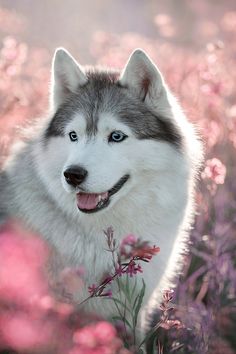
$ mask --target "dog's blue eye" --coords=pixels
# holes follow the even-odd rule
[[[111,133],[109,137],[109,142],[120,142],[127,138],[127,135],[126,135],[120,131],[115,131]]]
[[[73,141],[73,142],[78,140],[78,139],[77,135],[75,131],[73,131],[69,133],[70,140]]]

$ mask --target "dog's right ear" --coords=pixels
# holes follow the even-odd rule
[[[71,55],[63,48],[58,48],[55,52],[52,65],[51,84],[51,105],[53,112],[66,100],[70,93],[75,93],[79,86],[83,86],[87,82],[87,78],[85,73],[83,69]]]
[[[167,89],[163,79],[162,75],[157,67],[154,63],[144,51],[140,49],[136,49],[131,55],[120,77],[119,81],[120,85],[127,88],[133,92],[138,98],[150,105],[155,107],[160,104],[161,99],[168,106],[166,95]]]

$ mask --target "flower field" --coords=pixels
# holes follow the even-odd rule
[[[179,44],[178,39],[182,32],[177,31],[177,23],[172,16],[154,11],[151,16],[153,23],[152,35],[131,31],[124,31],[118,34],[102,30],[94,30],[88,47],[90,63],[121,68],[135,47],[142,47],[158,65],[171,89],[178,98],[189,119],[195,124],[204,143],[205,159],[199,178],[196,196],[196,216],[184,262],[183,274],[179,278],[177,287],[173,292],[168,288],[163,295],[163,302],[160,309],[160,320],[151,335],[154,340],[150,353],[211,354],[234,354],[236,349],[236,132],[236,8],[233,1],[227,1],[229,9],[222,5],[217,12],[209,0],[215,20],[209,15],[201,26],[196,27],[190,44]],[[26,234],[19,226],[14,223],[3,226],[0,237],[0,353],[38,354],[120,354],[143,353],[142,346],[135,344],[136,313],[140,310],[144,287],[140,291],[136,303],[132,303],[132,289],[128,286],[123,291],[135,311],[130,328],[121,309],[125,306],[117,297],[118,314],[113,322],[108,322],[94,314],[90,316],[84,315],[78,306],[70,305],[70,293],[58,299],[53,296],[47,283],[44,268],[49,256],[47,246],[37,237]],[[0,165],[4,162],[12,142],[16,140],[19,133],[19,127],[26,126],[33,118],[42,115],[47,109],[50,66],[53,48],[33,43],[23,35],[30,31],[23,15],[13,9],[0,6]],[[117,251],[115,241],[115,230],[109,229],[106,233],[108,248],[114,258],[114,272],[100,284],[92,284],[88,291],[88,297],[103,296],[105,301],[116,297],[109,290],[109,283],[125,277],[128,281],[142,271],[142,263],[158,256],[158,245],[140,244],[134,235],[127,235]],[[65,270],[64,278],[70,287],[81,286],[82,276],[78,270]],[[191,1],[193,11],[204,16],[204,1]],[[72,41],[67,47],[74,46]]]

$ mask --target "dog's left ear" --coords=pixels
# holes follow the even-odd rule
[[[68,98],[70,94],[76,92],[79,87],[85,85],[88,80],[85,73],[83,69],[71,55],[68,51],[63,48],[58,48],[54,55],[52,66],[51,91],[51,105],[53,110],[55,110]]]
[[[165,92],[165,88],[164,81],[160,72],[152,60],[148,57],[146,53],[140,49],[136,49],[131,55],[120,77],[119,82],[121,86],[126,87],[132,90],[141,100],[146,101],[152,101],[159,98]]]

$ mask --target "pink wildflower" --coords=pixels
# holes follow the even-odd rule
[[[165,322],[161,322],[160,327],[165,328],[163,329],[169,330],[173,328],[180,329],[184,328],[184,325],[178,320],[166,320]]]
[[[135,265],[137,264],[133,261],[131,261],[128,266],[126,270],[126,273],[130,275],[130,277],[133,277],[133,275],[136,275],[139,271],[141,274],[142,270],[142,269],[140,265]]]
[[[143,272],[142,268],[140,264],[138,264],[136,270],[137,272],[142,273]]]
[[[171,290],[167,290],[167,289],[163,291],[163,297],[164,301],[168,302],[172,300],[173,299],[173,295],[174,291],[170,289]]]
[[[145,244],[141,244],[140,247],[136,248],[132,251],[132,256],[135,257],[139,257],[140,259],[148,261],[151,260],[153,255],[155,255],[160,252],[160,248],[155,246],[151,247],[144,243]]]
[[[118,276],[122,276],[125,272],[124,266],[123,268],[122,265],[119,265],[116,269],[116,273]]]
[[[125,245],[132,245],[136,243],[137,241],[137,237],[131,234],[127,235],[122,241],[122,244]]]
[[[109,290],[108,291],[104,293],[103,291],[101,295],[103,297],[112,297],[112,290],[111,289]]]
[[[15,303],[28,304],[36,298],[45,296],[47,294],[48,288],[47,284],[44,278],[43,267],[47,259],[48,252],[43,241],[31,235],[29,237],[25,237],[22,235],[20,230],[13,227],[7,226],[1,231],[0,244],[0,295],[2,300],[12,301]]]
[[[110,341],[116,337],[116,330],[110,323],[103,321],[97,323],[94,329],[94,333],[98,342],[102,344],[109,343]]]
[[[206,161],[206,166],[203,172],[202,173],[202,178],[205,179],[207,178],[212,180],[215,184],[224,184],[224,182],[226,174],[226,167],[219,159],[215,158],[211,159]]]
[[[88,287],[88,290],[91,295],[94,295],[97,289],[97,286],[94,284],[92,284],[92,285]]]
[[[74,333],[73,340],[75,344],[73,348],[69,353],[70,354],[116,354],[127,353],[125,354],[131,353],[124,349],[121,340],[117,337],[117,333],[115,328],[109,323],[104,321],[97,322],[99,323],[89,325],[83,328],[78,330]]]
[[[123,238],[123,239],[120,246],[120,253],[122,256],[126,256],[128,257],[132,248],[137,242],[138,241],[137,237],[131,234],[130,234]]]
[[[1,341],[6,345],[18,350],[25,350],[30,348],[37,347],[47,344],[47,346],[52,339],[53,331],[55,331],[55,327],[53,323],[49,321],[45,322],[38,318],[34,318],[34,316],[25,313],[19,312],[14,313],[9,311],[5,313],[2,312],[0,316],[0,323]]]

